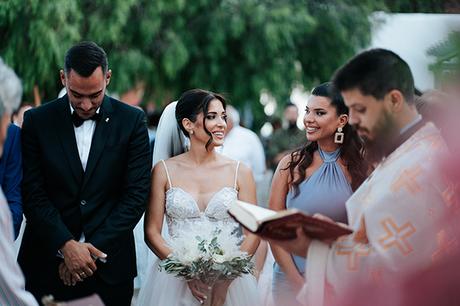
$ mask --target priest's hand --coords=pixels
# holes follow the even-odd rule
[[[310,245],[311,240],[305,233],[302,227],[299,226],[296,230],[296,238],[288,240],[284,240],[266,239],[271,244],[277,245],[285,250],[290,253],[298,256],[307,257],[308,249]]]

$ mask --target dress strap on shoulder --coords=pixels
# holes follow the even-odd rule
[[[240,163],[240,161],[237,161],[237,163],[235,173],[234,188],[235,189],[237,189],[237,185],[238,171]]]
[[[161,162],[162,162],[166,172],[167,178],[169,184],[169,188],[172,188],[172,185],[168,169],[164,160],[162,158]]]

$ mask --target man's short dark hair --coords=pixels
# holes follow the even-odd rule
[[[341,92],[354,89],[359,89],[363,95],[370,95],[379,100],[383,99],[386,94],[392,90],[399,90],[403,95],[405,99],[408,103],[413,103],[414,99],[414,80],[408,64],[394,52],[384,49],[372,49],[356,55],[343,66],[337,70],[333,77],[333,85]]]
[[[297,105],[289,101],[289,102],[286,103],[284,107],[284,111],[285,110],[290,107],[296,107],[294,108],[298,109]]]
[[[65,56],[65,64],[64,69],[66,74],[73,70],[79,75],[83,77],[88,77],[100,66],[102,69],[104,76],[107,71],[108,63],[107,56],[104,50],[95,43],[90,41],[84,41],[75,45],[68,50]]]

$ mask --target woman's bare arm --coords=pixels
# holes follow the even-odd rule
[[[152,177],[151,190],[145,216],[144,228],[145,236],[145,240],[150,249],[161,259],[165,259],[171,252],[161,234],[165,210],[165,194],[168,182],[163,162],[157,163],[152,171]]]

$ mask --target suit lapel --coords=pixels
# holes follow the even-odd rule
[[[73,124],[72,122],[69,103],[67,95],[62,98],[58,109],[58,113],[56,117],[56,130],[59,138],[61,142],[64,153],[69,164],[72,172],[76,180],[80,183],[82,179],[83,175],[83,170],[78,152]]]
[[[93,172],[98,162],[101,157],[105,144],[111,131],[110,127],[112,123],[111,118],[112,113],[113,109],[108,97],[105,95],[101,108],[102,115],[96,127],[92,140],[85,173],[82,188],[83,189],[87,183]]]

